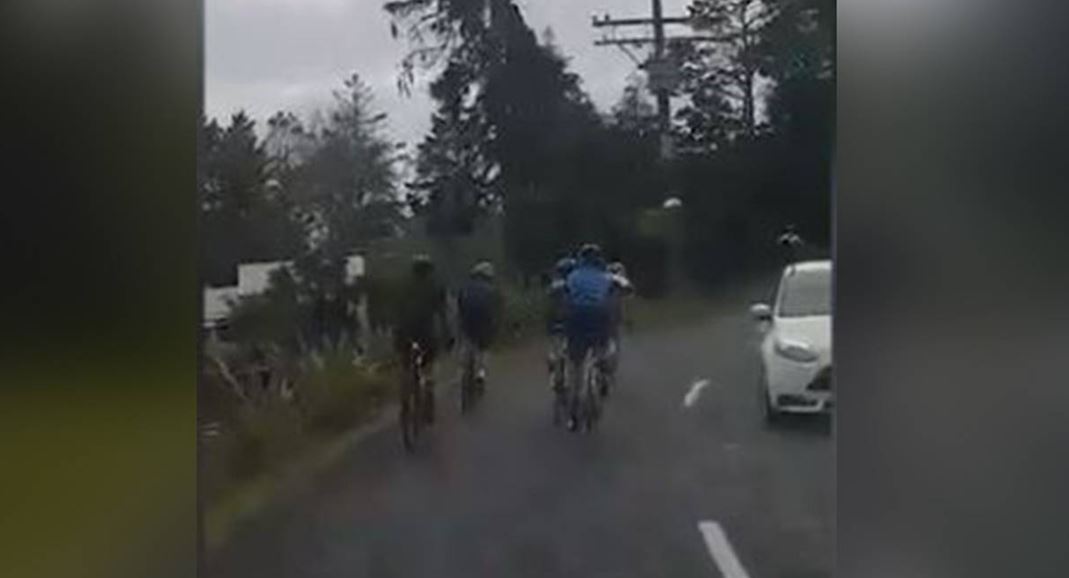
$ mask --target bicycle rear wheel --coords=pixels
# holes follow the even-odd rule
[[[405,395],[401,401],[400,414],[400,422],[403,447],[408,451],[412,451],[415,445],[418,434],[418,407],[415,407],[415,397],[410,395]]]
[[[554,362],[553,373],[550,375],[554,386],[552,392],[552,417],[554,425],[559,425],[564,422],[569,413],[569,395],[566,382],[566,362],[562,356]]]
[[[463,357],[461,379],[461,392],[460,400],[461,412],[465,413],[471,409],[474,404],[476,395],[475,388],[475,366],[474,353],[470,346],[466,350]]]
[[[600,377],[597,359],[592,354],[585,360],[583,386],[580,401],[582,409],[582,422],[587,432],[592,431],[600,417],[600,394],[599,390]]]
[[[424,413],[423,394],[418,370],[413,368],[409,382],[404,385],[405,389],[401,397],[400,422],[402,433],[402,440],[404,448],[409,451],[413,451],[421,432]]]

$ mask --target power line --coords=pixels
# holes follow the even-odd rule
[[[626,47],[645,46],[652,46],[653,50],[650,59],[638,66],[649,73],[649,87],[656,97],[657,115],[657,124],[661,142],[661,156],[666,159],[672,156],[670,136],[671,122],[670,94],[679,80],[679,71],[668,59],[666,55],[668,42],[685,42],[694,43],[731,41],[730,36],[692,35],[666,37],[665,25],[684,25],[693,26],[694,20],[688,16],[677,16],[667,17],[663,15],[662,0],[651,0],[651,17],[613,19],[607,13],[601,17],[595,16],[591,20],[593,28],[606,28],[613,30],[623,27],[644,26],[652,26],[652,36],[636,36],[620,38],[606,37],[595,41],[595,46],[617,46],[626,52],[631,59],[636,60]]]

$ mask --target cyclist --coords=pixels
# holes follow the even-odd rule
[[[798,255],[804,243],[802,237],[797,233],[795,224],[791,223],[786,226],[783,233],[778,237],[777,242],[783,249],[788,264],[793,263],[798,259]]]
[[[555,392],[563,388],[563,372],[558,370],[558,364],[563,358],[565,351],[565,346],[566,292],[566,281],[568,276],[576,266],[576,260],[570,257],[563,257],[555,264],[553,276],[548,288],[547,333],[550,339],[550,345],[547,357],[549,371],[551,376],[550,385]]]
[[[581,390],[583,375],[583,362],[588,353],[593,352],[598,363],[603,363],[605,348],[611,332],[611,296],[613,283],[611,275],[606,271],[604,259],[600,247],[594,244],[586,244],[580,250],[576,268],[566,277],[565,288],[566,313],[565,328],[567,343],[567,353],[571,367],[569,378],[569,386],[573,396]],[[572,415],[568,425],[573,431],[578,425],[577,416]]]
[[[452,342],[446,317],[446,291],[436,278],[434,265],[429,256],[420,254],[413,257],[410,276],[402,289],[396,302],[397,308],[395,317],[394,338],[395,350],[406,367],[411,363],[411,344],[416,343],[422,351],[427,378],[428,396],[428,422],[434,422],[434,364],[442,340],[449,346]],[[413,384],[402,383],[402,387],[409,387]]]
[[[633,286],[626,274],[626,268],[621,262],[617,261],[610,264],[607,269],[612,279],[612,290],[610,294],[610,336],[606,356],[607,367],[610,375],[614,375],[617,367],[620,349],[621,328],[624,321],[624,300],[635,292]],[[603,389],[603,394],[608,392]]]
[[[500,304],[500,296],[493,284],[494,278],[494,269],[492,263],[485,261],[480,261],[471,268],[468,282],[461,289],[457,298],[457,310],[459,318],[459,326],[465,348],[473,348],[475,357],[476,382],[481,390],[485,386],[484,352],[490,346],[495,332]]]

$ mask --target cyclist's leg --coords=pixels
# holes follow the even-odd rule
[[[591,354],[591,341],[588,335],[578,334],[568,336],[567,359],[568,364],[567,379],[567,392],[572,419],[578,419],[578,412],[582,397],[585,393],[585,386],[586,374],[585,369],[587,357]],[[573,422],[573,426],[578,424]]]
[[[556,391],[564,390],[566,386],[565,379],[566,381],[568,358],[568,341],[563,329],[561,327],[553,337],[552,343],[554,360],[553,373],[551,383],[551,387]]]
[[[563,385],[558,381],[562,375],[561,367],[565,359],[564,345],[565,341],[562,329],[551,324],[547,328],[548,345],[546,354],[550,388],[555,391]]]
[[[485,389],[487,377],[486,358],[486,351],[485,346],[481,343],[478,344],[475,344],[474,353],[474,362],[473,364],[476,370],[476,382],[480,389]]]
[[[622,326],[618,323],[612,329],[610,337],[608,354],[608,370],[611,376],[615,377],[619,364],[621,353]]]
[[[599,393],[606,395],[608,388],[608,381],[612,373],[613,353],[613,317],[611,312],[605,312],[595,318],[592,354],[600,375],[598,386]]]
[[[555,372],[559,354],[558,341],[563,330],[558,320],[552,314],[548,314],[546,318],[546,334],[548,338],[547,359],[547,369],[550,375],[552,385],[552,377]]]
[[[401,372],[398,392],[399,398],[399,416],[406,444],[410,442],[408,428],[415,427],[414,422],[419,420],[417,413],[418,406],[416,396],[418,389],[415,373],[412,369],[413,360],[411,348],[401,343],[405,343],[405,336],[398,335],[395,344],[396,352],[401,363]]]
[[[422,371],[424,386],[425,415],[428,423],[433,423],[435,418],[435,396],[437,349],[436,344],[430,335],[421,335],[416,338],[423,352],[423,360]]]

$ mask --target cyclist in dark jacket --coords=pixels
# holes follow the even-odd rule
[[[428,256],[418,255],[413,258],[411,275],[401,290],[396,303],[394,334],[394,343],[395,349],[405,366],[411,363],[411,344],[416,343],[422,351],[430,392],[431,415],[433,419],[433,378],[435,361],[443,341],[447,344],[453,343],[446,317],[446,290],[436,279],[433,263]]]
[[[483,260],[473,267],[468,281],[460,291],[457,298],[457,309],[459,320],[459,325],[465,348],[474,348],[476,375],[477,382],[481,385],[485,383],[485,369],[483,362],[485,350],[489,348],[495,335],[500,308],[500,296],[493,284],[494,272],[492,264]]]

